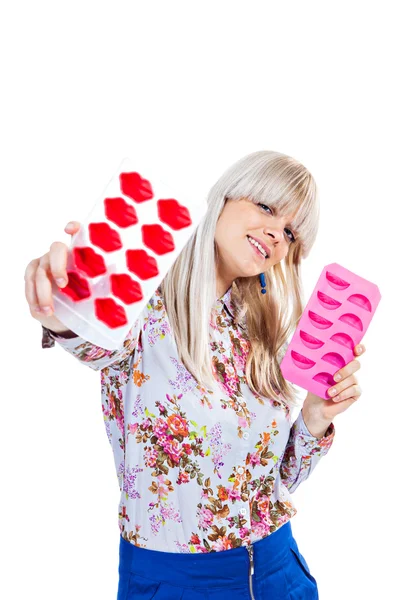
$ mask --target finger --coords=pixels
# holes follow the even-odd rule
[[[365,346],[364,346],[361,344],[360,344],[354,348],[354,353],[357,357],[365,352]]]
[[[351,397],[339,403],[335,404],[334,412],[333,414],[336,415],[342,413],[358,400],[358,397]],[[332,418],[332,413],[329,414],[331,414],[331,418]]]
[[[338,384],[336,384],[327,390],[328,394],[332,397],[337,395],[345,390],[352,385],[357,385],[358,381],[355,375],[353,374],[351,375],[345,378],[345,379]]]
[[[37,266],[39,265],[40,259],[33,259],[28,265],[25,272],[25,296],[28,304],[32,312],[40,313],[40,308],[36,291],[35,279]]]
[[[352,385],[341,392],[335,396],[331,398],[333,402],[341,402],[346,400],[351,397],[357,398],[361,396],[362,391],[360,386],[357,384],[353,385]]]
[[[54,279],[59,287],[64,287],[68,281],[67,268],[68,247],[63,243],[56,241],[51,244],[49,258],[50,268],[51,274]]]
[[[70,221],[64,228],[66,232],[72,235],[78,231],[80,227],[80,222],[76,221]]]
[[[52,290],[51,282],[48,275],[48,273],[50,268],[49,253],[47,253],[41,257],[38,267],[37,267],[35,280],[37,297],[38,297],[38,303],[45,315],[49,316],[53,313]]]
[[[337,382],[341,381],[350,376],[361,368],[361,366],[360,362],[356,359],[355,359],[350,362],[344,367],[335,373],[333,376],[334,381]]]

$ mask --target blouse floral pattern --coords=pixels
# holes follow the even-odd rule
[[[128,541],[140,547],[171,552],[188,553],[221,551],[256,542],[274,532],[297,513],[291,495],[310,474],[332,445],[335,429],[332,422],[320,440],[311,435],[304,423],[301,410],[293,424],[291,410],[283,399],[279,402],[253,393],[247,385],[244,371],[249,347],[244,328],[234,322],[230,288],[216,303],[211,313],[209,344],[216,386],[212,390],[201,387],[180,361],[159,287],[141,313],[118,350],[105,350],[77,336],[70,338],[62,337],[43,327],[42,348],[48,348],[58,344],[83,364],[101,372],[101,402],[107,436],[112,448],[121,495],[118,508],[120,534]]]

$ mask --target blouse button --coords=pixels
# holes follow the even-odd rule
[[[247,440],[249,438],[249,434],[246,430],[243,434],[243,439]]]
[[[244,469],[241,465],[240,467],[238,467],[237,471],[239,474],[243,474],[244,473]]]
[[[247,511],[246,508],[241,508],[239,511],[241,515],[244,515],[242,516],[246,515]]]

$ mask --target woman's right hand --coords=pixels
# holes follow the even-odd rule
[[[25,294],[30,310],[31,316],[47,328],[57,333],[69,330],[59,319],[53,315],[54,309],[52,295],[52,279],[54,279],[58,287],[62,288],[66,286],[68,282],[67,271],[66,273],[68,249],[67,245],[58,241],[54,241],[50,247],[50,251],[39,258],[32,260],[28,265],[25,272]],[[76,221],[72,221],[65,227],[65,231],[72,236],[80,229],[80,223]],[[58,280],[62,279],[63,283]]]

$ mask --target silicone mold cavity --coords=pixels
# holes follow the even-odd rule
[[[104,201],[104,208],[106,217],[120,227],[125,228],[138,223],[138,219],[136,211],[133,205],[127,203],[123,198],[117,197],[115,198],[106,198]]]
[[[162,255],[171,252],[175,249],[174,241],[172,235],[159,224],[154,224],[150,225],[142,225],[142,237],[144,245],[159,255]]]
[[[317,294],[318,299],[321,305],[325,308],[329,310],[335,310],[337,309],[341,306],[341,302],[337,301],[333,298],[327,295],[322,292],[318,291]]]
[[[361,294],[354,294],[348,298],[348,301],[353,303],[370,312],[372,311],[372,307],[370,302],[367,297],[366,297]]]
[[[378,306],[381,296],[377,286],[337,264],[333,263],[324,267],[310,297],[280,365],[283,376],[289,381],[324,399],[331,399],[326,390],[335,384],[333,375],[354,359],[354,348],[362,339]]]
[[[346,313],[348,314],[340,315],[339,320],[361,331],[363,330],[363,327],[361,319],[354,314]]]
[[[98,319],[109,327],[112,328],[116,328],[126,324],[127,322],[127,317],[124,308],[116,303],[116,301],[112,298],[96,298],[94,303],[95,307],[95,313]]]
[[[77,272],[67,271],[68,281],[67,285],[62,288],[58,288],[60,292],[71,298],[74,302],[78,302],[86,299],[91,296],[90,288],[87,280],[79,275]]]
[[[315,365],[315,361],[313,361],[302,355],[292,350],[291,354],[294,364],[298,367],[302,369],[309,369]]]
[[[139,249],[135,250],[126,250],[126,260],[128,269],[142,280],[146,280],[157,276],[159,273],[157,261],[144,250]]]
[[[313,325],[319,329],[326,329],[332,326],[333,322],[329,320],[312,311],[309,311],[309,317]]]
[[[189,212],[186,207],[181,205],[174,199],[162,199],[157,202],[158,213],[160,220],[170,226],[172,229],[177,230],[187,227],[192,224],[192,221]]]
[[[139,301],[143,299],[143,295],[142,290],[140,283],[135,281],[127,274],[114,274],[110,276],[111,288],[112,294],[122,300],[126,304],[131,304]]]
[[[89,234],[90,240],[93,245],[97,246],[106,252],[112,252],[118,250],[122,247],[122,242],[120,236],[118,232],[111,228],[109,224],[104,222],[102,223],[93,223],[89,224]]]
[[[332,335],[330,339],[352,350],[355,346],[356,345],[350,335],[341,332],[333,335]]]
[[[331,364],[332,364],[338,369],[342,368],[346,363],[343,357],[339,354],[334,352],[330,352],[321,357],[321,360],[323,360]]]
[[[139,203],[152,199],[154,195],[151,183],[145,179],[137,172],[120,173],[120,185],[122,193],[135,201]]]
[[[82,271],[87,275],[92,278],[105,274],[107,270],[103,257],[95,252],[91,247],[75,247],[73,250],[73,254],[74,260],[76,267]]]
[[[307,348],[316,349],[321,347],[324,343],[324,342],[318,339],[304,331],[300,330],[300,337],[303,343]]]
[[[349,287],[350,283],[347,282],[335,275],[334,273],[327,271],[326,274],[326,278],[331,287],[337,290],[343,290]]]
[[[335,382],[331,374],[326,372],[322,372],[317,374],[313,377],[313,380],[324,385],[325,386],[329,387],[334,386]]]

